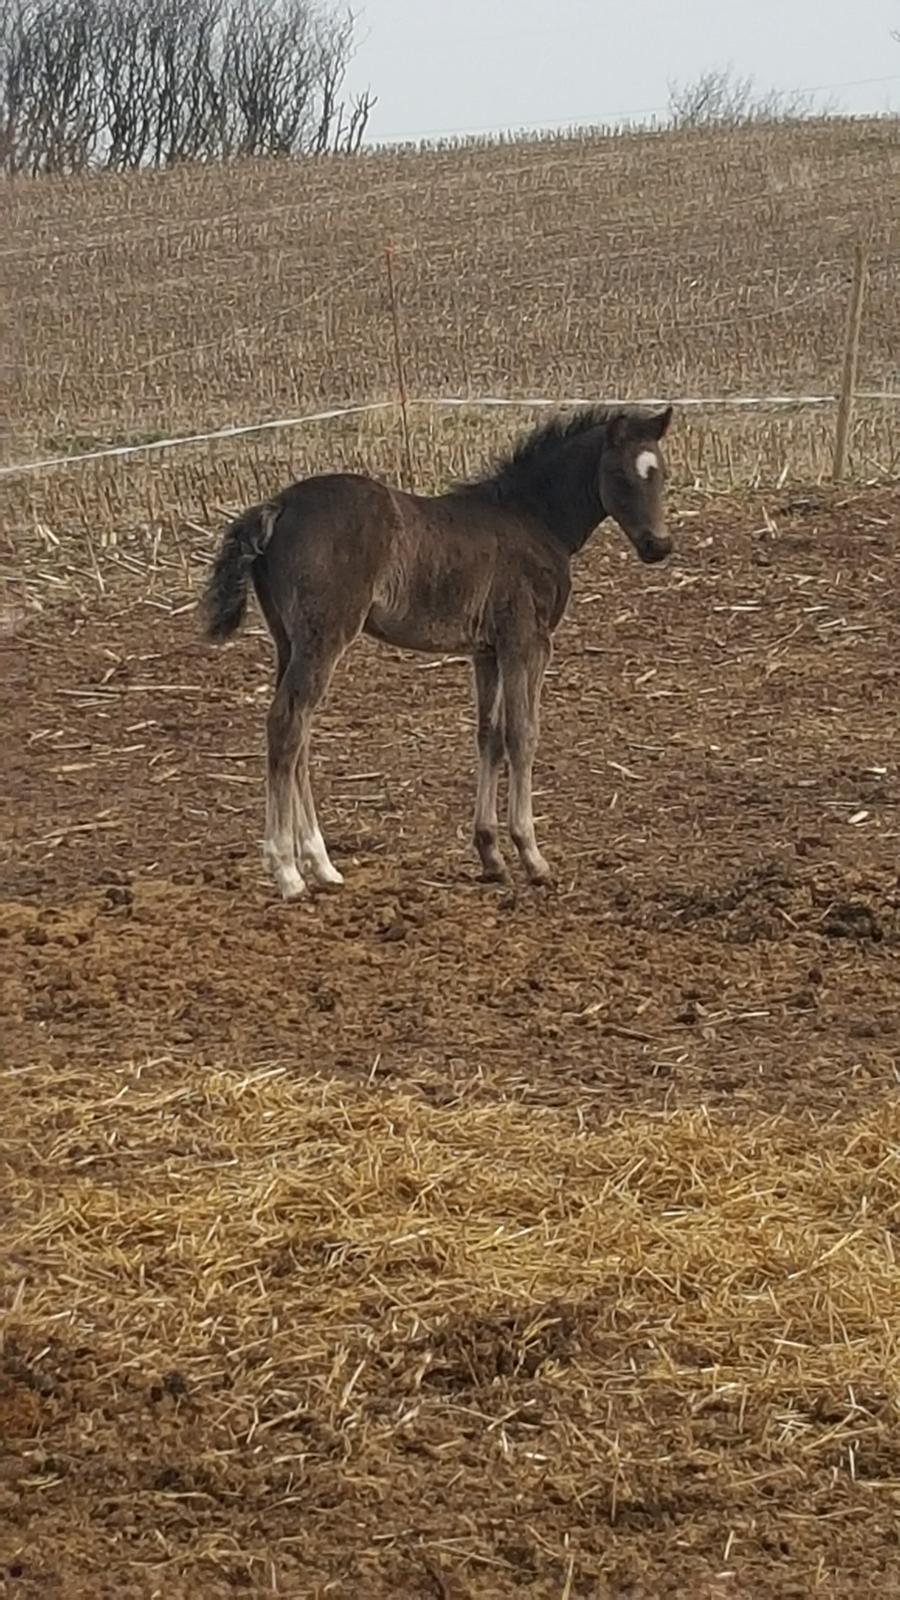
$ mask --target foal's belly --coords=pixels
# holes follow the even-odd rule
[[[400,613],[376,603],[371,609],[364,624],[364,632],[372,638],[395,647],[429,654],[472,654],[477,644],[476,629],[457,618],[423,617]]]

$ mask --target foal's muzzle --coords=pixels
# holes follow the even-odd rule
[[[647,564],[653,564],[665,560],[672,552],[672,541],[667,537],[649,532],[633,535],[633,543],[641,561]]]

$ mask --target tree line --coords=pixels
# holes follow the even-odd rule
[[[354,41],[353,13],[333,11],[318,0],[2,0],[0,7],[0,170],[9,174],[162,167],[189,160],[219,160],[242,156],[354,153],[359,149],[374,101],[368,93],[346,99],[343,90]]]

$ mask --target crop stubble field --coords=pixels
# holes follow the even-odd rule
[[[898,670],[896,414],[877,403],[862,408],[849,489],[824,489],[832,413],[683,413],[673,434],[675,560],[665,572],[640,570],[611,529],[585,555],[548,684],[538,779],[541,835],[558,877],[549,893],[478,885],[468,844],[472,727],[465,668],[362,645],[348,659],[318,724],[317,777],[324,828],[348,883],[341,895],[285,908],[274,900],[257,858],[269,651],[259,627],[219,654],[198,640],[193,605],[219,513],[297,471],[341,462],[401,470],[395,414],[4,479],[5,895],[2,913],[6,1063],[2,1259],[6,1316],[0,1370],[0,1590],[17,1596],[422,1595],[851,1595],[862,1582],[900,1593],[898,1306]],[[736,138],[586,140],[374,158],[368,163],[12,185],[0,269],[19,309],[9,354],[8,461],[393,395],[381,247],[396,242],[411,391],[416,395],[831,392],[836,384],[852,241],[871,239],[872,281],[862,355],[862,387],[890,388],[897,361],[896,214],[884,206],[896,160],[895,125],[755,131]],[[412,416],[416,475],[429,488],[476,464],[523,420],[471,410]]]

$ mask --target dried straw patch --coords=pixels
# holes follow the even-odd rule
[[[900,1213],[900,1108],[893,1102],[858,1120],[821,1126],[780,1118],[740,1125],[699,1112],[619,1117],[591,1128],[574,1112],[459,1102],[438,1109],[390,1088],[300,1079],[284,1065],[190,1075],[164,1061],[97,1075],[35,1067],[8,1083],[9,1126],[16,1128],[1,1249],[9,1312],[2,1355],[7,1511],[3,1553],[36,1574],[66,1568],[69,1595],[104,1553],[150,1592],[219,1594],[236,1580],[279,1593],[503,1593],[529,1570],[541,1593],[592,1593],[645,1567],[644,1540],[665,1560],[684,1517],[693,1529],[680,1571],[711,1579],[718,1564],[750,1577],[762,1555],[760,1518],[836,1515],[832,1534],[818,1533],[817,1561],[843,1518],[876,1517],[900,1495],[897,1372],[900,1312],[894,1245]],[[445,1590],[416,1587],[435,1570]]]

